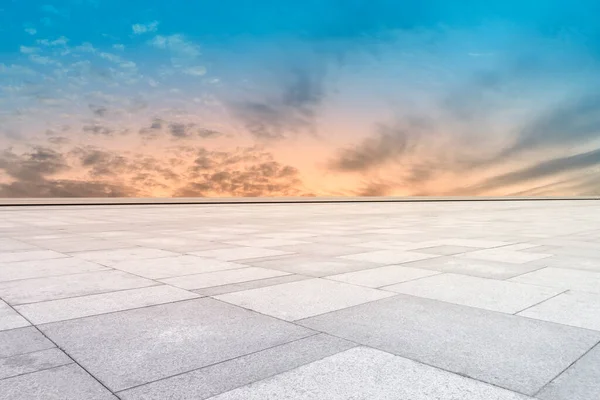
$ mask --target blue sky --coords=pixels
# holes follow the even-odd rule
[[[317,0],[301,1],[116,1],[111,0],[5,1],[0,7],[0,177],[0,196],[236,196],[277,195],[587,195],[600,193],[597,149],[600,144],[600,26],[600,3],[592,0],[468,1]]]

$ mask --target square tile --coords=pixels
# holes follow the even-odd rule
[[[365,252],[358,254],[343,256],[339,258],[350,260],[371,262],[381,264],[394,264],[410,262],[425,259],[437,257],[436,255],[425,254],[407,251],[391,250],[381,250],[379,251]]]
[[[53,340],[87,370],[113,390],[118,391],[272,347],[312,335],[310,330],[211,299],[205,298],[126,311],[43,325],[41,329]]]
[[[309,337],[230,360],[222,363],[186,373],[121,392],[118,395],[124,400],[141,400],[186,399],[202,400],[218,394],[298,367],[356,346],[347,341],[322,334],[318,334]]]
[[[0,264],[0,282],[44,277],[96,271],[107,270],[108,268],[99,264],[94,263],[75,258],[70,257],[66,258],[60,258],[43,260],[23,261],[4,264]]]
[[[277,400],[281,399],[298,400],[306,400],[387,399],[431,400],[436,399],[487,400],[526,400],[528,397],[431,367],[378,350],[362,347],[357,347],[252,384],[235,389],[212,398],[212,400]]]
[[[518,314],[526,317],[589,329],[600,331],[600,295],[581,292],[575,292],[569,291],[521,312]]]
[[[421,269],[405,267],[403,266],[394,265],[374,268],[360,271],[330,276],[327,279],[343,282],[351,284],[375,288],[411,280],[439,274],[439,272]]]
[[[2,380],[0,380],[0,400],[30,400],[34,399],[55,400],[116,400],[118,399],[107,390],[97,381],[77,365],[73,364],[36,372]]]
[[[222,294],[242,291],[252,289],[276,285],[284,283],[292,282],[309,279],[310,277],[301,275],[289,274],[290,275],[277,276],[272,278],[268,278],[237,283],[235,283],[207,288],[194,290],[195,293],[206,296],[214,296]]]
[[[0,358],[0,380],[20,375],[34,372],[73,363],[73,360],[70,358],[58,348],[52,348],[50,349],[27,353],[5,358]]]
[[[600,294],[600,272],[587,271],[571,269],[549,268],[545,268],[512,278],[511,281],[520,282],[544,286],[553,287]]]
[[[384,287],[385,290],[457,304],[512,314],[548,299],[562,292],[562,289],[558,289],[476,277],[453,274],[442,274],[430,277]]]
[[[0,283],[0,297],[10,304],[14,305],[53,300],[70,297],[102,293],[119,290],[136,288],[157,285],[157,282],[119,271],[105,271],[91,272],[67,275],[4,282]]]
[[[394,295],[392,293],[315,278],[301,281],[215,296],[217,299],[284,320],[292,321],[380,299]]]
[[[194,293],[165,285],[135,289],[123,290],[114,292],[56,300],[16,306],[17,310],[34,324],[39,324],[66,320],[113,312],[190,299],[200,297]]]
[[[249,259],[283,255],[290,254],[290,252],[270,249],[251,247],[237,247],[235,248],[219,249],[196,252],[191,252],[190,254],[201,257],[212,258],[224,261],[232,261]]]
[[[600,333],[526,318],[405,295],[404,294],[296,322],[304,326],[431,365],[526,394],[534,394],[600,340]]]
[[[188,290],[199,289],[250,281],[271,278],[280,276],[289,275],[289,273],[262,268],[254,267],[243,268],[221,271],[170,278],[162,279],[161,282]]]
[[[151,279],[160,279],[180,276],[242,268],[247,266],[246,265],[212,259],[198,257],[191,255],[185,255],[173,257],[164,257],[153,259],[131,260],[124,261],[114,264],[113,268]]]
[[[26,328],[21,328],[3,331],[0,331],[0,358],[8,357],[49,349],[55,347],[53,343],[42,335],[35,327],[24,327]]]
[[[591,400],[600,398],[600,386],[598,383],[600,380],[600,345],[598,345],[585,355],[569,368],[544,388],[536,397],[542,400]]]
[[[31,324],[15,311],[7,304],[0,299],[0,331],[28,326]]]
[[[439,257],[435,258],[417,261],[404,264],[405,266],[410,267],[434,270],[435,271],[468,275],[485,278],[498,279],[506,279],[542,268],[531,263],[521,264],[508,263],[453,257]]]

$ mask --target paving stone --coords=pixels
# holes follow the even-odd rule
[[[77,365],[73,364],[36,372],[2,380],[0,380],[0,400],[31,400],[35,399],[52,400],[117,400],[117,398],[107,390],[98,382]]]
[[[285,239],[273,238],[259,238],[257,239],[249,239],[234,241],[229,241],[225,243],[227,243],[239,246],[258,247],[264,248],[268,248],[282,246],[290,246],[308,243],[303,241]]]
[[[0,358],[7,357],[48,349],[55,347],[53,343],[47,339],[34,327],[24,327],[26,328],[21,328],[3,331],[0,331]]]
[[[534,394],[600,340],[600,333],[526,318],[405,295],[392,297],[296,322],[301,325],[431,365],[526,394]]]
[[[240,269],[219,271],[200,274],[189,275],[178,277],[163,279],[160,281],[162,282],[185,289],[192,290],[243,282],[276,277],[279,276],[289,275],[289,273],[285,272],[256,267],[245,267]]]
[[[553,287],[600,294],[600,272],[585,271],[581,270],[554,268],[545,268],[522,275],[511,279],[511,281],[520,282],[544,286]]]
[[[438,274],[439,272],[421,269],[405,267],[403,266],[393,265],[369,269],[361,271],[330,276],[326,279],[374,288],[378,288],[384,286]]]
[[[513,314],[555,296],[564,290],[483,278],[452,274],[442,274],[425,278],[383,287],[382,289],[410,295],[444,301],[457,304]]]
[[[404,266],[432,270],[442,272],[454,273],[494,279],[506,279],[542,268],[541,266],[530,263],[521,264],[507,263],[491,261],[452,257],[439,257],[435,258],[417,261],[403,264]]]
[[[21,251],[30,250],[35,250],[39,249],[31,244],[10,238],[0,238],[0,250],[3,252]]]
[[[571,256],[561,256],[554,256],[530,262],[524,265],[533,265],[539,268],[545,267],[549,267],[567,269],[576,269],[600,272],[600,263],[597,259]]]
[[[598,345],[581,358],[572,366],[560,375],[543,389],[536,397],[543,400],[591,400],[600,398],[600,386],[598,383],[600,380],[600,345]]]
[[[247,265],[188,255],[173,257],[163,257],[155,259],[130,260],[117,263],[112,266],[113,268],[151,279],[158,279],[195,274],[242,268]]]
[[[494,248],[492,249],[487,249],[470,252],[457,255],[457,257],[462,257],[472,259],[476,259],[511,263],[520,264],[524,263],[549,257],[551,257],[551,254],[545,254],[531,253],[508,250],[503,250],[503,248]]]
[[[285,320],[292,321],[380,299],[395,295],[392,293],[316,278],[305,280],[221,295],[214,297],[220,300],[253,310]]]
[[[338,258],[295,254],[295,255],[284,256],[269,260],[256,260],[244,261],[244,264],[273,269],[304,275],[319,277],[363,270],[365,269],[379,267],[379,264],[374,263],[346,260]]]
[[[94,263],[75,258],[69,257],[67,258],[61,258],[42,260],[25,261],[2,264],[0,264],[0,282],[7,281],[45,277],[95,271],[107,270],[108,268],[99,264]]]
[[[123,400],[161,400],[167,398],[174,400],[192,399],[197,400],[206,399],[217,394],[284,372],[356,346],[347,341],[322,334],[318,334],[309,337],[288,343],[211,366],[128,390],[118,393]]]
[[[157,249],[137,247],[128,248],[109,250],[105,250],[77,252],[69,253],[74,257],[95,262],[109,266],[126,260],[139,259],[148,259],[172,256],[176,256],[180,254],[163,250]]]
[[[51,250],[64,253],[90,251],[105,250],[110,250],[131,247],[131,245],[126,243],[115,241],[105,240],[93,238],[84,238],[86,239],[79,238],[75,239],[71,238],[69,239],[47,240],[34,241],[39,246]]]
[[[58,276],[4,282],[0,283],[0,296],[7,302],[12,305],[54,300],[62,298],[95,294],[119,290],[157,285],[157,282],[119,271],[110,270]]]
[[[436,246],[423,248],[419,248],[418,251],[421,253],[431,254],[438,255],[453,255],[478,250],[478,248],[474,247],[459,246],[445,245]]]
[[[191,292],[166,285],[156,286],[85,296],[29,304],[15,307],[17,310],[34,324],[39,324],[53,322],[130,309],[196,298],[200,296]]]
[[[298,368],[211,398],[211,400],[277,400],[281,399],[304,400],[388,399],[435,400],[457,399],[466,400],[526,400],[528,397],[480,382],[453,374],[381,351],[362,347],[357,347]]]
[[[238,247],[236,248],[232,248],[211,250],[196,252],[191,252],[190,254],[201,257],[212,258],[224,261],[232,261],[275,256],[290,254],[290,252],[270,249],[251,247]]]
[[[277,249],[292,253],[296,253],[304,255],[309,255],[325,257],[333,257],[364,252],[362,249],[348,245],[339,245],[320,243],[309,243],[305,244],[301,244],[276,247]]]
[[[204,298],[126,311],[43,325],[39,327],[53,340],[87,370],[113,390],[118,391],[258,351],[312,335],[310,330],[211,299]]]
[[[23,261],[38,260],[43,260],[67,257],[67,255],[53,251],[49,250],[30,250],[26,251],[4,252],[0,252],[0,263],[7,263]]]
[[[5,358],[0,358],[0,380],[7,378],[65,365],[74,362],[67,355],[57,348],[44,350],[23,354]]]
[[[403,263],[425,259],[436,257],[436,255],[418,253],[414,252],[393,250],[379,250],[381,251],[366,252],[358,254],[342,256],[339,258],[350,260],[363,261],[382,264],[394,264]]]
[[[301,275],[289,274],[290,275],[277,276],[272,278],[268,278],[244,282],[218,286],[202,289],[194,290],[194,292],[205,296],[215,296],[221,294],[237,292],[252,289],[276,285],[284,283],[292,282],[309,279],[310,277]]]
[[[581,292],[575,292],[569,291],[560,295],[543,302],[518,314],[526,317],[553,322],[600,331],[600,295]]]
[[[31,324],[24,318],[15,311],[7,304],[0,299],[0,331],[28,326]]]

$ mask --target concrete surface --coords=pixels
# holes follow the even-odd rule
[[[291,198],[288,202],[227,200],[219,203],[157,205],[155,201],[140,199],[141,205],[103,205],[103,201],[86,200],[88,205],[35,206],[36,200],[3,200],[3,204],[20,204],[0,207],[0,399],[123,399],[302,400],[306,399],[509,400],[590,400],[600,397],[600,204],[597,200],[507,201],[462,201],[395,202],[390,200],[331,202]]]

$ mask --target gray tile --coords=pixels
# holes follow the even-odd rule
[[[221,249],[193,252],[189,253],[200,257],[213,258],[224,261],[232,261],[266,257],[289,254],[291,252],[285,251],[253,247],[237,247],[233,248]]]
[[[208,298],[204,298],[85,318],[43,325],[41,329],[53,340],[84,367],[113,390],[121,390],[244,355],[312,335],[309,330]]]
[[[371,262],[381,264],[396,264],[409,262],[436,257],[436,255],[427,254],[398,250],[378,250],[380,251],[365,252],[358,254],[343,256],[339,258],[350,260]]]
[[[157,285],[157,282],[119,271],[110,270],[67,275],[4,282],[0,283],[0,297],[12,305],[53,300],[70,297],[101,293],[119,290]]]
[[[231,391],[211,398],[213,400],[277,400],[282,399],[303,400],[387,399],[433,400],[437,399],[486,400],[526,400],[527,397],[490,385],[460,376],[377,350],[363,347],[357,347],[258,382]]]
[[[31,324],[15,311],[7,304],[0,299],[0,331],[28,326]]]
[[[0,381],[0,400],[31,400],[35,399],[52,400],[117,400],[117,398],[108,391],[98,382],[77,365],[73,364],[54,368],[18,376]]]
[[[188,290],[199,289],[244,282],[281,276],[290,274],[285,272],[256,267],[245,267],[242,268],[198,274],[162,279],[161,282]]]
[[[53,251],[47,250],[32,250],[30,251],[1,252],[0,253],[0,263],[6,263],[23,261],[55,259],[56,258],[67,257],[67,255]]]
[[[384,287],[382,289],[405,294],[490,310],[508,313],[516,313],[526,308],[548,299],[562,292],[562,289],[551,288],[490,279],[453,274],[443,274]]]
[[[68,357],[67,355],[57,348],[50,349],[13,356],[5,358],[0,358],[0,379],[3,379],[20,375],[34,372],[73,363],[73,360]]]
[[[163,257],[155,259],[130,260],[117,263],[111,267],[117,269],[151,279],[159,279],[186,275],[242,268],[246,265],[212,259],[198,257],[191,255],[185,255],[174,257]]]
[[[540,285],[545,286],[600,294],[600,272],[585,271],[581,270],[554,268],[545,268],[533,272],[512,278],[511,281]]]
[[[546,322],[404,295],[398,296],[311,318],[297,322],[301,325],[435,366],[526,394],[533,394],[593,346],[600,340],[600,333]]]
[[[322,279],[317,278],[300,281],[216,296],[217,299],[265,314],[285,320],[292,321],[380,299],[395,295],[391,293]]]
[[[436,258],[411,262],[403,265],[410,267],[428,269],[443,272],[454,273],[494,279],[506,279],[529,272],[542,268],[541,266],[530,263],[520,264],[498,262],[482,260],[473,260],[465,258],[449,257],[440,257]]]
[[[569,291],[523,311],[518,314],[526,317],[553,322],[600,331],[600,295],[581,292],[575,292]]]
[[[26,328],[12,329],[13,330],[0,331],[0,358],[5,357],[11,357],[17,355],[48,349],[55,347],[53,343],[47,339],[34,327],[24,327]]]
[[[107,270],[107,267],[94,263],[75,258],[70,257],[68,258],[60,258],[43,260],[25,261],[9,263],[0,265],[0,282],[7,281],[44,277],[95,271]]]
[[[261,267],[316,277],[332,275],[378,267],[380,264],[348,260],[344,260],[339,258],[307,255],[291,255],[269,260],[260,260],[256,261],[252,260],[243,262],[244,264]]]
[[[591,400],[600,398],[600,345],[593,349],[544,388],[536,397],[542,400]]]
[[[218,364],[128,390],[118,393],[123,400],[161,400],[167,398],[174,400],[192,399],[197,400],[205,399],[223,392],[296,368],[300,366],[346,350],[355,346],[349,342],[323,334],[312,336]]]
[[[291,274],[289,275],[277,276],[272,278],[268,278],[244,282],[225,285],[195,290],[193,292],[206,296],[215,296],[221,294],[230,293],[252,289],[276,285],[284,283],[292,282],[310,279],[310,277],[301,275]]]
[[[330,276],[326,279],[374,288],[382,287],[383,286],[439,274],[438,272],[422,269],[412,268],[396,265],[388,266],[375,268],[354,272]]]
[[[184,290],[165,285],[125,290],[114,292],[49,301],[16,306],[17,310],[34,324],[39,324],[59,321],[119,311],[172,302],[186,300],[199,297],[197,294]]]
[[[576,269],[600,272],[600,263],[597,259],[571,256],[561,256],[554,256],[534,261],[528,264],[537,266],[539,268],[544,267],[548,267],[568,269]]]

